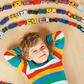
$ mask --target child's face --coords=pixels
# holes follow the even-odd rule
[[[47,61],[49,53],[49,51],[46,45],[42,39],[39,39],[39,40],[36,45],[30,48],[29,49],[29,57],[28,58],[36,63],[39,63],[37,64],[42,63],[43,63]]]

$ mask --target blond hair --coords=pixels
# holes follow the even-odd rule
[[[28,56],[28,54],[29,48],[35,46],[39,39],[40,38],[42,38],[38,32],[30,32],[26,34],[25,34],[20,43],[19,48],[21,49],[22,53],[21,57],[24,59]]]

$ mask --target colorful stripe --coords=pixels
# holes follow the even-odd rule
[[[60,31],[53,33],[52,34],[53,41],[56,41],[57,36],[62,32]]]
[[[66,78],[64,72],[65,71],[60,71],[58,72],[54,72],[56,73],[49,74],[45,76],[44,76],[36,81],[31,84],[50,84],[57,81],[66,80]]]
[[[62,39],[64,36],[63,32],[59,32],[61,33],[57,36],[56,40]]]
[[[14,57],[11,59],[7,61],[15,67],[18,67],[21,61],[20,58],[16,57]]]
[[[56,40],[56,42],[54,44],[57,48],[62,49],[64,48],[64,38]]]
[[[54,48],[53,53],[53,54],[57,57],[62,61],[62,57],[57,51],[56,52]]]
[[[8,52],[7,52],[3,55],[8,55],[9,56],[13,55],[16,56],[17,55],[15,51],[13,50],[8,50]]]
[[[60,81],[52,83],[53,84],[68,84],[68,81],[67,80],[63,80],[61,81]]]
[[[24,61],[24,66],[22,72],[24,72],[26,75],[27,66],[27,62]]]
[[[8,60],[12,59],[14,56],[11,55],[9,59],[9,56],[4,56],[5,59]]]
[[[60,55],[63,55],[63,49],[55,48],[54,47],[55,51],[59,52]]]
[[[33,73],[34,71],[38,71],[39,69],[42,69],[46,67],[48,68],[47,66],[49,66],[55,63],[58,65],[58,63],[60,62],[60,60],[56,58],[53,59],[44,65],[45,66],[37,67],[37,68],[33,68],[33,69],[31,69],[29,68],[29,70],[27,74],[30,74]],[[29,66],[30,67],[30,66]]]
[[[39,73],[48,69],[50,69],[60,66],[62,66],[62,63],[60,62],[56,63],[54,63],[48,66],[41,69],[36,70],[30,74],[28,76],[29,79],[35,76]]]
[[[51,74],[55,72],[58,72],[64,70],[64,67],[63,66],[59,66],[59,67],[48,69],[46,69],[46,70],[39,73],[35,76],[30,79],[29,80],[33,82],[42,77],[46,76],[47,74]]]
[[[21,61],[17,69],[21,71],[23,71],[24,63],[23,59],[21,59]]]
[[[15,56],[16,57],[14,57],[11,59],[7,61],[13,66],[16,67],[18,67],[18,66],[20,62],[20,59],[19,58]],[[19,63],[15,63],[18,61]]]

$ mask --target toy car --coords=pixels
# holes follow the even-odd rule
[[[39,19],[39,21],[40,23],[45,22],[47,22],[45,23],[49,22],[49,18],[44,18],[46,17]]]
[[[27,20],[22,20],[24,21],[19,21],[17,24],[18,26],[27,25]]]
[[[18,18],[19,16],[17,13],[15,14],[13,14],[9,16],[9,19],[13,20]]]
[[[12,7],[16,8],[14,7],[18,7],[22,5],[24,3],[21,1],[17,1],[13,3],[12,6]]]
[[[19,15],[20,16],[28,14],[27,10],[22,10],[24,11],[21,11],[18,13]]]

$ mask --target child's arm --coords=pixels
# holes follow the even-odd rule
[[[4,57],[9,63],[17,69],[24,72],[25,74],[26,72],[26,70],[25,70],[27,66],[27,64],[24,60],[20,58],[20,56],[22,53],[20,49],[18,48],[14,48],[10,50],[9,49],[6,53],[5,51]]]
[[[53,54],[61,60],[62,60],[63,51],[64,47],[64,36],[63,32],[59,31],[48,35],[47,37],[47,41],[48,43],[52,43],[53,41],[54,46],[53,50]]]

